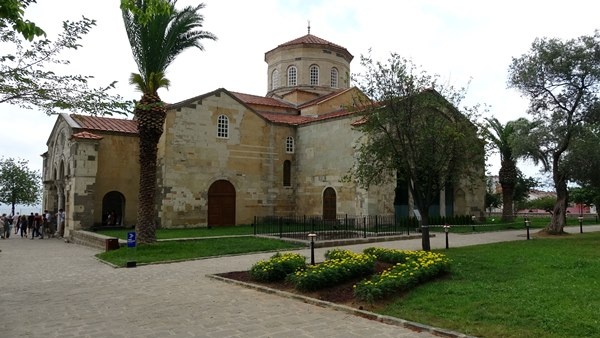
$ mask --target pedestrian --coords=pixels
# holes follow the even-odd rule
[[[40,237],[40,239],[43,239],[43,236],[40,231],[42,228],[42,223],[43,219],[42,218],[38,213],[35,213],[33,223],[33,231],[31,239],[33,240],[36,237]]]
[[[47,210],[45,210],[45,219],[46,217],[45,229],[48,237],[53,237],[54,235],[55,230],[53,224],[54,224],[52,220],[52,214]]]
[[[21,217],[19,213],[17,212],[15,216],[13,218],[13,222],[14,234],[17,235],[19,231],[20,227],[20,219]]]
[[[26,239],[28,235],[27,228],[28,230],[28,218],[26,215],[22,215],[20,218],[19,224],[20,228],[20,233],[21,237],[25,236]]]
[[[34,221],[35,217],[33,211],[27,218],[27,226],[29,235],[33,238],[36,234],[34,230]]]
[[[10,228],[8,222],[6,218],[6,214],[2,214],[0,217],[0,229],[2,229],[2,233],[0,237],[2,239],[8,239],[8,238],[10,234]]]

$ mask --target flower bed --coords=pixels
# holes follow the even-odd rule
[[[317,265],[308,265],[305,270],[295,272],[287,277],[287,281],[293,284],[296,289],[303,291],[312,291],[331,286],[344,282],[357,277],[366,276],[373,273],[375,264],[375,256],[364,254],[358,254],[345,250],[334,250],[328,252],[326,255],[329,259]]]
[[[378,275],[373,276],[368,280],[362,281],[354,286],[354,294],[357,299],[370,302],[383,298],[391,294],[408,289],[448,271],[450,265],[450,261],[445,255],[426,251],[414,251],[398,250],[375,248],[369,248],[364,251],[376,256],[378,260],[396,264],[391,268]]]
[[[277,253],[268,260],[262,260],[253,265],[250,270],[251,277],[255,280],[264,282],[281,281],[285,279],[287,275],[288,275],[305,268],[306,264],[304,256],[294,253],[285,253],[283,254]]]

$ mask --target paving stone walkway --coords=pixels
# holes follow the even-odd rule
[[[142,266],[132,269],[115,269],[93,258],[98,250],[64,242],[57,239],[32,240],[12,237],[0,243],[0,337],[149,337],[368,337],[435,337],[427,332],[417,332],[290,299],[268,294],[207,278],[206,274],[248,269],[257,260],[271,257],[271,253],[216,258],[169,264]],[[469,235],[450,235],[450,247],[524,239],[524,231],[503,232]],[[380,246],[405,249],[420,249],[420,240],[376,243]],[[445,244],[443,234],[432,239],[432,248],[443,248]],[[371,245],[363,244],[347,247],[356,251]],[[584,231],[600,231],[600,226],[587,226]],[[319,260],[327,249],[316,249],[316,256]],[[569,232],[579,232],[578,228],[569,228]],[[301,250],[302,254],[309,256],[309,250]]]

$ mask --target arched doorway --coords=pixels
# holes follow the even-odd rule
[[[102,226],[121,226],[123,223],[123,217],[125,206],[125,198],[123,194],[117,191],[111,191],[106,194],[103,198],[102,207]]]
[[[334,189],[329,187],[324,190],[323,195],[323,220],[336,220],[337,216],[336,205],[336,193]]]
[[[208,226],[222,226],[235,225],[236,201],[236,194],[234,186],[229,182],[225,180],[217,180],[209,187],[208,194]]]

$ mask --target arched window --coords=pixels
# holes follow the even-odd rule
[[[310,85],[314,86],[318,86],[319,84],[319,67],[316,65],[311,65],[309,71],[310,69]]]
[[[297,84],[297,70],[295,66],[290,66],[288,69],[288,78],[287,85],[290,86],[296,86]]]
[[[279,86],[279,73],[277,69],[274,69],[271,76],[271,90],[277,89]]]
[[[334,88],[338,88],[338,71],[335,67],[331,69],[331,87]]]
[[[283,186],[286,187],[290,187],[291,185],[291,161],[287,160],[285,160],[283,164]]]
[[[289,136],[286,139],[285,147],[286,151],[286,153],[294,153],[294,141],[293,137]]]
[[[228,138],[228,131],[229,127],[228,122],[228,117],[224,115],[220,115],[218,116],[217,127],[217,137],[220,138]]]

